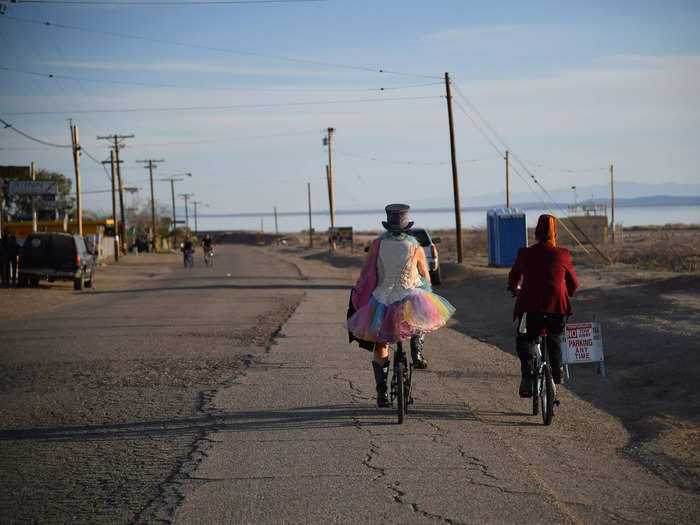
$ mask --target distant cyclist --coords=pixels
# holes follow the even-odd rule
[[[562,382],[562,363],[561,336],[567,319],[573,312],[569,297],[573,296],[578,287],[578,283],[568,250],[556,247],[556,218],[543,213],[539,218],[535,232],[536,244],[528,248],[519,249],[517,257],[508,277],[508,290],[518,296],[514,307],[514,320],[517,320],[516,329],[516,350],[521,362],[522,379],[519,390],[520,397],[531,397],[534,372],[534,344],[544,327],[547,331],[547,343],[554,382],[558,384]],[[525,323],[521,322],[525,314]]]
[[[206,233],[202,241],[203,257],[204,255],[205,262],[209,262],[207,260],[208,257],[211,258],[213,254],[213,241],[209,233]]]
[[[183,263],[186,268],[188,264],[188,258],[191,259],[194,253],[193,243],[192,242],[188,235],[184,240],[182,247],[183,255]]]

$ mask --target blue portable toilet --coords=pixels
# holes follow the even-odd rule
[[[494,208],[487,211],[488,258],[489,266],[506,267],[511,266],[515,261],[519,248],[527,247],[527,236],[526,219],[524,211],[518,208]]]

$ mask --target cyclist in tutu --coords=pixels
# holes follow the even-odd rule
[[[415,238],[406,233],[414,224],[408,217],[409,206],[405,204],[391,204],[386,207],[387,221],[381,221],[387,231],[373,242],[360,276],[352,292],[351,301],[354,312],[347,320],[347,328],[353,337],[362,341],[375,343],[372,363],[376,383],[378,407],[390,406],[387,394],[388,356],[388,344],[411,339],[442,327],[456,309],[446,300],[432,292],[429,273],[423,249]]]

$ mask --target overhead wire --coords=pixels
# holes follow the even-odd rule
[[[39,139],[28,134],[18,129],[13,125],[4,120],[5,119],[0,118],[0,122],[4,125],[5,129],[10,129],[16,133],[17,133],[32,141],[48,146],[56,148],[72,148],[72,145],[58,144]]]
[[[360,71],[418,78],[424,78],[436,80],[442,80],[441,76],[391,70],[378,67],[360,66],[340,63],[270,54],[224,48],[144,36],[113,32],[71,25],[33,19],[27,19],[8,15],[4,15],[2,18],[28,23],[86,32],[119,38],[132,39],[177,46],[221,52],[245,56],[249,56],[287,62],[336,68],[341,69]]]
[[[455,85],[457,92],[472,109],[484,124],[515,160],[530,177],[535,184],[549,199],[562,214],[565,212],[545,187],[541,183],[530,169],[525,164],[508,146],[498,133],[488,122],[475,105],[464,95],[459,87]],[[594,248],[602,258],[611,263],[610,259],[606,256],[577,223],[573,218],[569,217],[569,221]],[[571,236],[580,247],[588,254],[590,253],[574,234],[566,225],[552,210],[547,203],[543,201],[546,207],[562,226]],[[469,116],[465,109],[457,102],[462,111]],[[493,147],[500,151],[496,145],[489,139]],[[485,137],[488,136],[477,126]],[[519,174],[518,169],[513,170]],[[475,123],[474,119],[468,117]],[[516,168],[512,164],[511,168]]]
[[[85,110],[81,109],[77,109],[61,111],[33,111],[5,112],[4,114],[10,116],[27,116],[31,115],[66,114],[104,113],[149,112],[188,111],[228,110],[283,107],[338,104],[370,103],[396,101],[419,100],[442,98],[442,96],[434,95],[428,95],[426,96],[404,97],[396,97],[376,99],[324,100],[326,101],[313,101],[278,103],[254,104],[246,104],[215,106],[156,107],[146,108],[89,109]]]
[[[129,6],[155,6],[160,5],[171,6],[182,5],[187,6],[192,5],[196,6],[203,5],[244,5],[267,4],[311,3],[318,3],[328,1],[326,0],[195,0],[103,0],[20,0],[21,3],[55,5],[59,6],[64,5],[72,6],[81,5],[88,5],[93,6],[97,5],[114,6],[128,5]]]
[[[224,91],[287,92],[360,92],[384,91],[417,88],[438,85],[442,83],[435,82],[402,86],[376,87],[369,88],[333,87],[322,88],[306,87],[281,88],[271,87],[220,86],[200,86],[147,82],[120,80],[94,78],[24,70],[0,65],[0,70],[54,79],[60,79],[84,82],[111,84],[180,89],[193,89],[205,91],[212,91],[217,90]]]

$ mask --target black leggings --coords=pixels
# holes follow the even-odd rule
[[[534,374],[534,364],[535,354],[534,345],[544,327],[547,331],[546,339],[551,368],[558,371],[562,364],[561,335],[564,329],[567,317],[563,314],[556,314],[528,312],[526,318],[526,333],[522,334],[518,332],[523,313],[518,315],[516,329],[516,350],[521,362],[521,371],[523,376]]]

